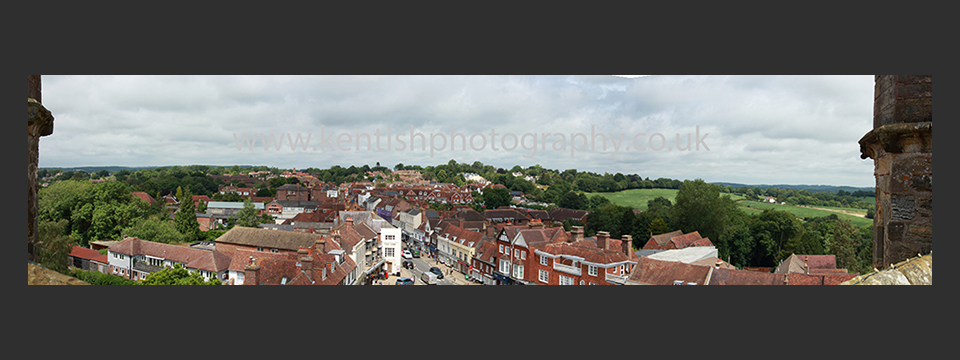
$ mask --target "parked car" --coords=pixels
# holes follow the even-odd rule
[[[402,266],[407,269],[414,269],[414,264],[410,261],[403,261]]]
[[[408,250],[404,250],[403,253],[403,257],[407,259],[412,259],[413,257],[410,251]]]
[[[396,283],[396,285],[414,285],[414,280],[410,278],[404,277],[403,278],[399,278]]]
[[[441,270],[439,268],[435,267],[431,267],[429,270],[429,272],[436,274],[438,279],[443,279],[443,274]]]

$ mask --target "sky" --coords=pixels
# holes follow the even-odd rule
[[[359,166],[436,165],[454,161],[471,164],[476,161],[503,168],[540,166],[550,169],[632,174],[652,179],[663,178],[751,184],[812,184],[874,187],[872,159],[860,159],[858,140],[872,128],[874,75],[828,76],[537,75],[509,76],[83,76],[42,75],[42,100],[55,118],[53,134],[40,140],[39,167],[213,165],[250,165],[300,169]]]

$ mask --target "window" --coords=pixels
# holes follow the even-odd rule
[[[540,264],[545,266],[548,265],[547,257],[543,255],[541,255],[540,258]]]
[[[559,277],[560,281],[560,285],[574,285],[574,278],[561,275]]]
[[[517,249],[514,249],[514,257],[519,258],[520,258],[520,254],[519,251],[521,250]]]
[[[264,251],[263,248],[264,247],[257,247],[257,251]]]
[[[504,253],[504,247],[501,243],[499,246],[499,253]]]
[[[510,273],[510,263],[506,260],[501,259],[500,262],[500,269],[499,269],[501,273],[508,274]]]
[[[521,259],[525,260],[525,251],[521,251]]]
[[[593,265],[588,265],[588,275],[595,276],[599,275],[598,274],[598,267]]]
[[[271,249],[272,254],[273,253],[277,253],[279,252],[278,249]]]
[[[395,249],[391,247],[388,247],[384,248],[384,256],[387,257],[394,257],[394,251]]]
[[[580,280],[579,285],[583,285],[586,283],[582,280]]]
[[[514,268],[514,277],[523,279],[522,278],[524,277],[523,266],[524,265],[516,265]]]
[[[385,235],[385,240],[391,241],[389,240],[395,240],[395,235]]]
[[[547,283],[548,283],[548,272],[544,270],[538,270],[539,274],[538,278],[540,282]]]

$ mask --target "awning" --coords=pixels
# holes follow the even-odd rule
[[[511,279],[502,275],[495,273],[493,275],[494,278],[503,282],[510,282],[511,280]]]

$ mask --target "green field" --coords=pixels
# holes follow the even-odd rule
[[[850,220],[855,226],[872,225],[873,221],[870,219],[824,210],[813,209],[789,205],[783,205],[744,200],[739,202],[740,209],[748,214],[758,214],[767,209],[775,209],[789,212],[801,218],[806,217],[821,217],[835,214],[841,218]],[[586,193],[587,197],[600,196],[608,199],[611,203],[643,210],[647,210],[647,202],[659,196],[663,196],[673,203],[679,190],[675,189],[632,189],[623,191],[610,193]],[[864,209],[832,207],[823,207],[828,208],[865,213]],[[729,195],[735,201],[745,199],[741,195],[724,193],[720,195]]]
[[[671,203],[675,203],[675,199],[678,189],[631,189],[618,192],[606,193],[586,193],[587,197],[600,196],[606,198],[612,203],[617,205],[629,207],[642,210],[646,210],[648,206],[648,201],[660,196],[669,199]]]
[[[749,214],[759,213],[766,209],[774,209],[789,212],[800,218],[807,217],[821,217],[835,214],[842,219],[848,219],[857,227],[873,224],[873,220],[855,216],[823,210],[813,209],[789,205],[783,205],[750,201],[742,201],[738,203],[742,209]]]
[[[587,197],[600,196],[606,198],[612,203],[617,205],[629,207],[642,210],[646,210],[648,206],[648,201],[660,196],[670,200],[671,203],[675,203],[675,198],[679,190],[677,189],[631,189],[618,192],[608,193],[586,193]],[[723,195],[730,195],[733,200],[738,200],[743,199],[743,196],[736,194],[724,194]]]

